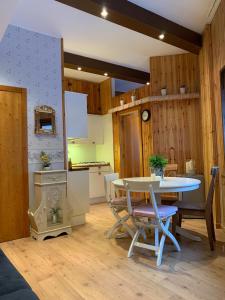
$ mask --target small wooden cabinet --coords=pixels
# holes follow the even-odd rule
[[[51,171],[38,171],[34,173],[35,199],[35,207],[34,211],[30,210],[28,212],[30,220],[31,226],[31,236],[38,240],[42,240],[48,236],[57,236],[62,233],[71,233],[71,221],[70,211],[67,202],[66,194],[67,176],[67,171],[63,170],[55,170]]]

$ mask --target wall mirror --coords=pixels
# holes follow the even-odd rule
[[[35,108],[35,134],[42,135],[56,135],[55,115],[55,111],[53,108],[43,105],[45,106],[39,106]]]

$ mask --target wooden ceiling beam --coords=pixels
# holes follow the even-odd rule
[[[107,73],[109,77],[126,80],[133,82],[145,84],[150,81],[150,74],[146,72],[141,71],[106,62],[74,54],[66,52],[64,52],[64,67],[72,69],[76,69],[79,67],[81,67],[83,71],[101,75],[103,75]]]
[[[104,6],[107,10],[108,14],[106,20],[143,34],[153,38],[158,39],[160,34],[164,33],[166,37],[162,40],[167,43],[193,53],[198,54],[202,45],[202,36],[199,34],[178,24],[134,4],[126,0],[62,0],[55,0],[61,3],[88,13],[101,18],[101,11]]]

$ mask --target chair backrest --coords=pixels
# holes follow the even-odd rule
[[[159,189],[159,187],[160,181],[150,181],[152,182],[146,181],[137,181],[126,179],[123,180],[126,190],[127,194],[127,201],[128,211],[131,216],[133,211],[133,210],[131,198],[131,193],[134,192],[142,193],[145,192],[149,192],[150,194],[150,198],[152,205],[153,208],[157,218],[159,217],[158,209],[154,191]]]
[[[211,181],[207,197],[206,204],[206,213],[210,214],[212,213],[213,201],[215,188],[216,178],[219,171],[219,167],[215,166],[211,168]]]
[[[108,203],[111,203],[111,200],[115,198],[115,189],[113,183],[112,185],[112,181],[113,181],[119,178],[119,174],[117,173],[111,173],[113,174],[108,174],[104,176],[104,182],[105,192],[106,198]]]
[[[167,166],[165,168],[165,175],[168,176],[176,176],[177,174],[178,168],[178,164],[167,164]]]

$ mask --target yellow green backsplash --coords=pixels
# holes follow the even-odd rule
[[[83,162],[96,161],[96,146],[91,144],[69,144],[68,147],[68,159],[71,159],[73,164],[76,163]]]

